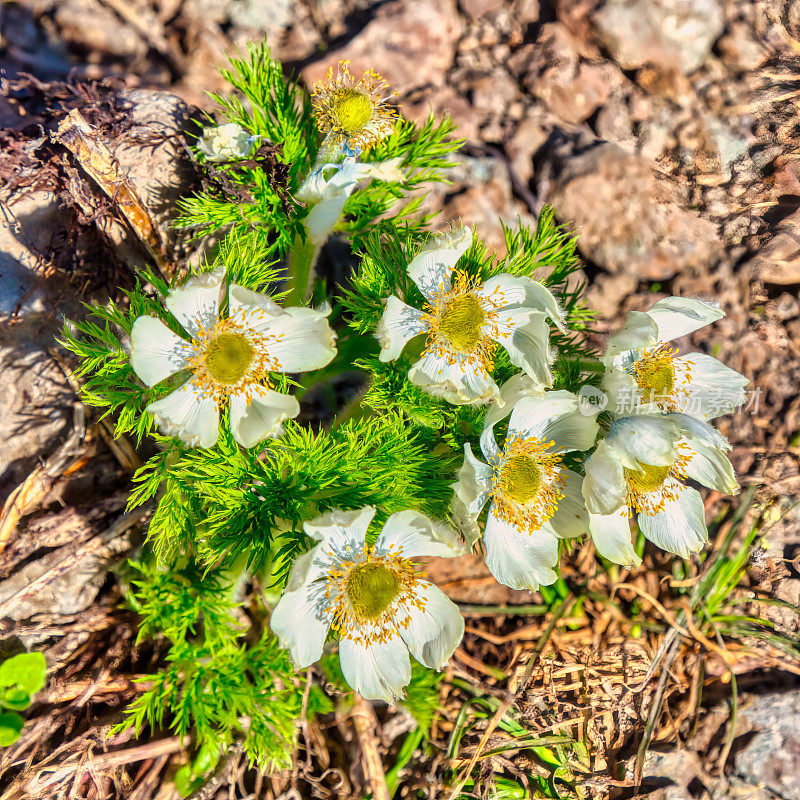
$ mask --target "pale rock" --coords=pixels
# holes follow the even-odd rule
[[[783,286],[800,285],[800,209],[779,222],[772,237],[748,264],[749,268],[756,277],[765,283]]]
[[[665,69],[676,69],[688,73],[698,68],[707,58],[715,41],[723,31],[724,19],[719,0],[608,0],[593,16],[599,38],[623,70],[634,69],[650,64]]]

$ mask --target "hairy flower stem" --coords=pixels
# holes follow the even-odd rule
[[[593,358],[575,357],[569,360],[578,365],[581,372],[586,372],[590,373],[603,374],[606,368],[604,364],[599,359]]]
[[[287,285],[288,293],[283,303],[285,307],[297,306],[302,305],[309,296],[314,274],[314,268],[321,248],[320,244],[315,243],[307,236],[297,235],[288,258],[288,268]]]

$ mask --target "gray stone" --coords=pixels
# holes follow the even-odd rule
[[[735,754],[735,769],[738,776],[749,784],[762,786],[782,798],[800,798],[800,688],[789,691],[753,696],[751,702],[740,709],[739,716],[742,723],[747,725],[753,733],[745,746]]]
[[[229,12],[231,20],[235,25],[267,32],[287,28],[292,23],[295,0],[270,0],[266,2],[262,0],[234,0],[230,5]]]
[[[673,69],[689,73],[696,69],[706,60],[714,43],[723,31],[724,23],[723,13],[718,0],[609,0],[594,14],[594,22],[600,39],[623,69],[634,69],[649,64],[666,69]]]

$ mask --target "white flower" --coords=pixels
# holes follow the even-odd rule
[[[458,555],[460,549],[454,531],[432,522],[422,514],[410,510],[391,514],[373,547],[366,544],[365,536],[376,509],[367,507],[359,511],[334,511],[304,525],[305,531],[320,542],[312,550],[298,558],[293,567],[286,590],[272,613],[270,625],[299,669],[319,660],[330,627],[338,634],[341,669],[349,685],[367,699],[381,699],[389,702],[402,696],[411,676],[409,652],[426,667],[442,670],[463,636],[464,622],[456,606],[435,586],[422,578],[412,558],[418,557]]]
[[[252,152],[254,147],[264,138],[256,135],[251,136],[248,132],[236,123],[230,123],[220,126],[206,128],[198,142],[198,147],[204,154],[207,160],[213,162],[247,158]]]
[[[347,157],[341,164],[327,163],[316,169],[308,176],[296,193],[297,199],[312,205],[304,222],[310,240],[316,244],[324,242],[341,217],[346,202],[360,180],[367,178],[384,181],[404,181],[405,177],[398,167],[404,157],[399,157],[376,163],[358,163],[354,157]]]
[[[386,362],[397,359],[410,339],[419,334],[428,336],[425,352],[409,371],[410,380],[430,393],[442,397],[454,404],[486,403],[500,395],[491,373],[497,342],[507,350],[512,363],[542,384],[551,385],[549,334],[549,320],[565,331],[562,314],[553,295],[542,284],[528,278],[501,274],[481,283],[458,271],[453,275],[457,262],[471,246],[472,233],[466,228],[435,240],[408,264],[408,273],[427,301],[424,311],[414,308],[391,295],[375,333],[382,348],[379,359]]]
[[[515,589],[534,589],[554,582],[557,576],[553,569],[558,559],[558,538],[576,536],[588,531],[588,519],[581,493],[581,477],[563,465],[563,454],[576,450],[588,450],[594,443],[598,429],[595,417],[581,413],[576,396],[566,391],[551,391],[537,396],[525,396],[512,407],[504,448],[498,449],[491,426],[486,427],[481,437],[481,448],[488,464],[475,458],[469,444],[465,444],[465,459],[454,488],[456,496],[455,509],[463,519],[463,509],[474,518],[491,498],[483,539],[487,566],[497,580]]]
[[[700,300],[669,297],[659,301],[646,312],[631,312],[623,329],[610,338],[603,360],[608,368],[602,385],[609,398],[609,411],[622,416],[634,413],[681,412],[705,420],[730,413],[745,401],[744,389],[749,380],[709,355],[698,352],[679,357],[677,348],[670,347],[667,342],[688,334],[723,317],[723,313],[717,305]]]
[[[701,549],[708,539],[703,503],[699,491],[682,483],[687,478],[723,493],[733,494],[739,491],[733,469],[725,453],[731,448],[723,436],[706,422],[678,413],[659,416],[635,416],[616,420],[605,438],[586,462],[583,493],[589,514],[590,531],[598,552],[607,559],[625,565],[639,565],[640,561],[632,546],[629,519],[631,511],[636,512],[639,526],[645,537],[660,548],[685,558]]]
[[[211,447],[217,442],[220,408],[229,405],[231,430],[235,439],[245,447],[250,447],[265,438],[279,436],[284,419],[297,417],[299,406],[294,397],[274,391],[268,382],[271,372],[292,373],[320,369],[335,356],[335,337],[326,320],[329,309],[320,311],[304,308],[281,308],[268,296],[231,284],[228,290],[228,317],[219,317],[220,301],[225,283],[225,267],[193,277],[168,294],[166,307],[191,337],[191,342],[175,334],[158,319],[148,316],[139,317],[134,323],[131,336],[131,365],[145,384],[151,387],[183,369],[192,374],[177,390],[146,407],[166,434],[176,436],[191,446]]]

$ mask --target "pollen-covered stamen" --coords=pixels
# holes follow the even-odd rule
[[[334,561],[326,575],[322,615],[332,620],[331,626],[343,638],[349,638],[360,644],[367,645],[386,641],[407,628],[411,621],[411,609],[424,609],[424,599],[419,596],[419,584],[422,579],[413,562],[392,551],[374,551],[366,547],[358,554],[349,551]]]
[[[661,345],[655,348],[645,350],[628,370],[634,378],[645,400],[655,402],[662,411],[671,412],[678,410],[677,397],[686,392],[677,385],[690,379],[688,365],[681,364],[682,375],[678,376],[678,365],[675,361],[678,350],[667,345]]]
[[[269,385],[269,373],[281,370],[280,362],[269,353],[270,343],[278,341],[283,335],[266,335],[260,332],[258,324],[263,322],[264,312],[259,309],[248,312],[242,310],[234,317],[219,319],[213,327],[199,330],[191,346],[194,353],[187,366],[194,372],[194,383],[204,395],[222,404],[233,394],[244,394],[247,404],[251,402],[252,394],[256,386]]]
[[[555,514],[563,494],[564,477],[560,468],[561,456],[551,452],[554,442],[531,437],[513,439],[506,443],[504,451],[497,457],[493,466],[493,495],[498,516],[518,528],[530,533],[541,528],[542,524]]]
[[[676,500],[680,489],[679,481],[686,477],[686,467],[691,459],[691,454],[683,449],[679,443],[675,461],[669,465],[653,465],[642,462],[637,462],[640,469],[624,467],[624,475],[627,487],[627,505],[640,513],[651,516],[663,510],[666,502]],[[671,477],[676,480],[667,482]]]
[[[452,365],[463,359],[469,364],[478,364],[488,372],[492,369],[497,345],[492,337],[500,334],[500,325],[497,318],[497,301],[480,296],[476,291],[481,287],[477,280],[458,270],[455,274],[451,289],[442,285],[427,304],[425,320],[430,332],[425,352],[432,352]]]

